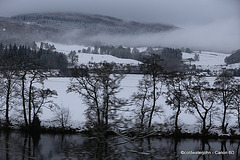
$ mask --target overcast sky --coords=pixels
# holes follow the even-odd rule
[[[207,34],[211,34],[211,29],[216,34],[222,34],[222,38],[227,35],[226,39],[231,38],[230,35],[234,36],[234,44],[240,44],[240,0],[0,0],[0,16],[11,16],[24,13],[45,12],[63,12],[67,11],[76,12],[96,14],[106,15],[128,20],[144,22],[153,22],[171,24],[185,29],[189,29],[195,32],[198,29],[204,31],[208,31]]]

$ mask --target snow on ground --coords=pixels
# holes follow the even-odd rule
[[[54,45],[56,49],[56,51],[66,53],[64,54],[68,54],[72,51],[74,51],[78,52],[78,50],[86,49],[90,46],[76,45],[70,45],[57,43],[49,42],[45,42],[43,43],[53,44],[54,44]],[[94,48],[94,47],[90,47],[92,51]],[[36,44],[38,45],[39,46],[40,46],[40,42]]]
[[[69,108],[72,115],[72,122],[74,127],[83,126],[85,119],[84,112],[87,107],[83,102],[81,97],[75,93],[66,93],[67,87],[70,81],[70,78],[49,78],[45,83],[45,87],[53,89],[58,92],[58,97],[54,101],[60,106]],[[66,45],[54,43],[54,44],[58,51],[66,53],[64,54],[69,54],[71,50],[75,50],[79,56],[79,60],[78,64],[86,64],[89,62],[100,62],[104,61],[125,64],[138,64],[139,62],[134,60],[117,58],[113,56],[109,55],[105,55],[84,53],[79,53],[76,51],[88,48],[84,46],[74,45]],[[240,64],[226,66],[224,59],[229,55],[222,53],[211,52],[205,51],[200,52],[196,51],[193,53],[187,53],[183,52],[183,59],[193,58],[196,52],[199,54],[200,60],[195,62],[191,62],[191,64],[195,64],[198,68],[214,70],[220,70],[225,67],[239,67]],[[142,75],[136,75],[132,74],[126,76],[123,80],[121,84],[122,89],[118,96],[123,98],[130,99],[131,95],[138,90],[137,89],[138,81],[141,79]],[[153,122],[162,123],[168,121],[174,113],[171,109],[171,107],[165,104],[165,98],[163,95],[159,100],[158,104],[161,104],[164,110],[164,115],[160,117],[155,115]],[[180,122],[186,126],[190,126],[190,130],[195,129],[193,130],[200,129],[195,126],[197,124],[197,120],[196,115],[192,115],[182,112],[180,115]],[[53,113],[46,109],[44,109],[42,114],[40,118],[43,120],[51,120],[53,117]],[[123,116],[128,117],[133,117],[133,112],[122,112]],[[208,77],[210,84],[213,84],[215,77]],[[134,105],[130,106],[126,106],[131,110],[134,109]],[[141,50],[145,50],[145,48],[141,48]]]
[[[76,93],[68,93],[66,92],[68,84],[69,84],[70,80],[70,78],[49,78],[49,79],[45,81],[45,88],[50,88],[56,90],[58,93],[58,97],[53,101],[56,103],[60,106],[69,108],[72,116],[72,122],[74,127],[83,126],[85,121],[86,121],[85,117],[84,112],[87,108],[87,105],[82,101],[82,97]],[[119,98],[125,98],[129,100],[132,94],[137,91],[137,88],[138,82],[142,77],[142,75],[140,75],[128,74],[122,81],[121,85],[122,89],[118,95]],[[157,104],[161,104],[164,110],[164,115],[159,117],[160,116],[155,115],[153,120],[153,124],[155,122],[159,124],[159,123],[163,123],[167,121],[169,122],[170,118],[174,113],[171,109],[171,107],[165,104],[165,96],[161,96]],[[197,114],[195,115],[187,114],[183,111],[180,115],[180,122],[185,125],[189,130],[189,125],[191,129],[192,128],[199,129],[196,125],[197,123],[198,125],[196,116],[198,116]],[[52,120],[54,115],[53,112],[49,111],[48,109],[44,109],[42,115],[40,115],[40,119],[44,121],[47,120]],[[125,117],[129,117],[133,118],[133,116],[134,116],[132,111],[127,111],[125,112],[121,112],[121,114]],[[212,84],[213,84],[215,77],[207,77],[208,81]],[[126,107],[130,110],[135,110],[135,105],[131,105]],[[219,121],[214,123],[219,125]],[[165,86],[162,91],[166,90]]]
[[[73,125],[76,127],[84,122],[85,122],[84,111],[85,109],[86,111],[86,105],[84,105],[80,95],[73,93],[68,93],[66,92],[68,85],[70,81],[70,78],[50,78],[45,81],[45,88],[49,88],[53,90],[56,90],[58,95],[54,100],[53,98],[54,103],[58,104],[59,107],[62,107],[69,108]],[[45,108],[43,110],[43,114],[40,115],[40,119],[45,120],[53,120],[54,116],[54,112],[52,112],[49,110]]]
[[[76,51],[77,54],[79,58],[78,59],[78,63],[79,65],[83,64],[94,63],[99,63],[105,61],[109,63],[116,62],[114,63],[120,64],[124,64],[124,65],[128,64],[133,65],[137,65],[141,63],[142,62],[136,61],[138,60],[128,59],[118,58],[111,55],[96,54],[84,53],[78,53],[78,50],[87,49],[88,47],[80,45],[68,45],[56,43],[48,42],[45,43],[53,44],[56,48],[56,51],[65,53],[67,55],[72,51]],[[92,51],[94,48],[94,47],[90,47]],[[37,43],[38,46],[40,46],[40,43]]]
[[[87,108],[86,104],[82,101],[82,97],[76,93],[68,93],[66,92],[68,84],[69,84],[70,80],[70,78],[49,78],[49,79],[45,81],[45,88],[50,88],[57,91],[58,95],[58,97],[53,101],[56,103],[60,106],[69,108],[72,116],[72,119],[74,123],[74,125],[79,125],[79,124],[83,125],[86,120],[85,119],[84,112]],[[143,75],[139,75],[129,74],[122,80],[121,87],[122,89],[118,95],[121,98],[125,98],[129,100],[132,94],[137,91],[138,80],[139,81]],[[43,120],[52,120],[54,115],[55,114],[47,109],[43,109],[43,114],[39,117]],[[171,113],[170,107],[167,107],[165,110],[167,116],[168,116],[173,113]],[[132,112],[125,112],[124,111],[123,116],[127,117],[132,116]],[[157,123],[163,122],[164,119],[160,119],[156,116],[155,118],[154,116],[154,121],[159,122]],[[128,106],[130,110],[134,109],[135,106]],[[160,99],[161,102],[165,102],[164,97],[161,101]]]
[[[72,122],[71,122],[73,127],[77,127],[81,126],[82,127],[86,121],[85,117],[84,112],[87,108],[87,105],[83,101],[81,96],[76,93],[67,93],[66,90],[68,85],[70,81],[70,78],[49,78],[45,83],[45,88],[50,88],[56,90],[58,93],[58,97],[53,101],[60,106],[69,108],[72,116],[71,118]],[[123,79],[121,85],[122,89],[118,96],[120,98],[125,98],[129,100],[132,94],[137,91],[138,82],[142,77],[142,75],[129,74]],[[179,121],[183,126],[184,130],[190,132],[195,132],[200,131],[200,125],[197,121],[198,114],[196,112],[194,115],[185,113],[186,112],[182,111],[179,117]],[[153,123],[162,124],[166,122],[170,122],[170,117],[174,115],[174,111],[171,110],[171,107],[165,104],[165,97],[164,95],[160,97],[157,103],[161,105],[165,113],[161,116],[154,115],[153,119]],[[42,121],[46,121],[53,120],[54,113],[44,108],[43,113],[40,117]],[[129,111],[119,112],[124,117],[134,118],[134,114],[132,110],[134,110],[136,106],[134,105],[125,106],[130,110]],[[210,83],[212,85],[216,77],[207,77],[207,79]],[[235,118],[231,118],[229,122],[229,126],[235,124]],[[213,120],[214,125],[220,126],[220,121]],[[167,89],[163,86],[163,92]],[[214,104],[217,105],[219,104]]]
[[[109,63],[116,62],[114,63],[121,64],[126,64],[137,65],[141,63],[141,62],[131,59],[128,59],[118,58],[111,55],[92,54],[86,53],[88,54],[84,53],[80,53],[76,54],[78,55],[78,62],[79,66],[81,64],[95,63],[99,63],[105,61]]]
[[[228,54],[215,52],[204,51],[198,52],[200,51],[193,51],[195,52],[191,53],[182,52],[183,56],[183,60],[185,60],[189,58],[193,58],[195,54],[195,53],[199,54],[199,61],[192,61],[191,64],[194,65],[194,63],[197,67],[198,68],[205,69],[209,69],[213,71],[218,71],[222,69],[222,68],[226,68],[226,62],[225,64],[224,59],[228,56],[229,56]]]
[[[142,52],[146,51],[147,47],[138,47],[137,50],[138,48],[139,52]],[[133,48],[132,47],[132,49],[133,49]]]
[[[240,68],[240,63],[236,63],[234,64],[230,64],[226,66],[226,70],[227,69]]]
[[[109,62],[113,62],[121,64],[127,64],[136,65],[140,63],[142,63],[141,62],[131,59],[125,59],[119,58],[109,55],[92,54],[86,53],[78,53],[78,50],[87,49],[89,46],[77,45],[69,45],[57,43],[50,42],[46,42],[46,43],[53,44],[56,48],[57,51],[62,52],[66,54],[68,54],[72,51],[76,51],[77,55],[79,56],[79,60],[78,64],[86,64],[90,62],[95,62],[97,63],[105,61]],[[183,60],[189,59],[194,57],[195,53],[199,54],[199,61],[192,61],[191,64],[195,64],[199,69],[209,69],[212,71],[218,71],[224,69],[222,68],[230,69],[234,68],[238,68],[240,67],[240,63],[238,64],[227,65],[224,61],[225,58],[230,55],[224,53],[205,51],[193,51],[195,52],[191,53],[182,52],[183,56]],[[137,49],[141,52],[146,51],[146,47],[140,47]],[[95,48],[90,46],[91,49],[92,50]],[[39,45],[40,47],[40,43],[36,43]],[[191,62],[187,62],[185,63],[189,63]]]

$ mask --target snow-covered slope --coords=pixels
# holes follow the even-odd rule
[[[238,64],[227,65],[224,61],[224,59],[230,54],[216,52],[204,51],[195,51],[191,53],[182,52],[182,56],[184,61],[189,64],[194,65],[199,69],[208,69],[212,71],[217,72],[221,71],[223,69],[231,69],[238,68],[240,67],[240,63]],[[75,45],[68,45],[57,43],[48,42],[50,43],[48,44],[54,44],[54,47],[55,45],[57,51],[62,52],[69,55],[70,51],[76,51],[77,54],[79,58],[78,64],[88,64],[89,62],[93,62],[97,63],[105,61],[110,63],[113,62],[120,64],[126,64],[137,65],[141,63],[141,62],[131,59],[127,59],[119,58],[109,55],[94,54],[86,53],[78,53],[79,50],[87,49],[89,46]],[[193,59],[195,54],[199,54],[199,61],[188,61],[188,59]],[[146,50],[146,47],[145,47],[138,48],[139,51],[142,52]],[[90,46],[91,49],[92,50],[95,48]]]
[[[225,64],[224,59],[228,56],[229,56],[228,54],[215,52],[204,51],[198,52],[200,51],[194,51],[193,53],[189,53],[183,52],[183,60],[189,59],[190,58],[194,58],[195,53],[196,54],[199,54],[199,61],[192,61],[191,63],[192,65],[195,64],[197,68],[202,69],[208,69],[214,71],[221,70],[222,68],[226,68],[226,62]]]
[[[66,55],[70,53],[72,51],[76,51],[76,52],[78,56],[78,65],[92,63],[99,63],[105,61],[110,63],[114,62],[114,63],[126,65],[127,64],[133,65],[137,65],[141,63],[142,62],[136,61],[138,60],[128,59],[118,58],[111,55],[94,54],[86,53],[78,53],[78,49],[79,50],[87,49],[88,47],[80,45],[68,45],[56,43],[49,42],[49,44],[54,44],[55,48],[56,46],[56,51],[62,52],[66,54]],[[91,48],[92,51],[93,49],[93,47],[89,47]],[[39,45],[41,43],[37,43],[39,47]]]
[[[118,58],[111,55],[107,55],[93,54],[79,53],[78,55],[79,57],[78,64],[87,64],[92,62],[99,63],[105,61],[110,63],[113,62],[119,64],[124,64],[137,65],[141,63],[141,62],[131,59],[128,59]]]

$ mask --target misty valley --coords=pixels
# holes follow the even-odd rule
[[[53,160],[64,159],[115,160],[119,159],[133,160],[150,159],[183,160],[240,159],[240,49],[225,53],[222,45],[218,50],[213,47],[208,49],[198,46],[183,45],[179,47],[165,45],[159,42],[149,43],[154,40],[154,36],[172,35],[182,30],[179,26],[156,23],[143,23],[124,20],[108,16],[73,13],[40,13],[24,14],[11,17],[0,17],[0,155],[2,160],[21,159]]]

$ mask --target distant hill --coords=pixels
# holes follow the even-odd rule
[[[124,35],[134,34],[155,33],[168,31],[177,29],[178,28],[172,25],[168,25],[153,23],[143,23],[131,21],[128,21],[120,19],[107,16],[75,13],[35,13],[31,14],[25,14],[16,16],[9,18],[0,18],[0,41],[19,42],[23,42],[38,41],[47,40],[61,42],[63,43],[68,42],[70,43],[83,41],[84,38],[92,36],[98,34],[104,34],[113,35],[117,34]]]
[[[175,29],[176,29],[176,27],[168,25],[158,24],[146,23],[142,23],[131,21],[125,21],[121,19],[110,17],[109,16],[95,15],[75,13],[50,13],[38,14],[34,13],[36,14],[27,14],[23,15],[15,16],[12,18],[16,19],[29,22],[32,22],[42,26],[58,29],[62,30],[71,29],[82,29],[86,31],[90,34],[103,33],[108,33],[117,34],[115,33],[125,34],[144,33],[148,32],[153,33]]]

